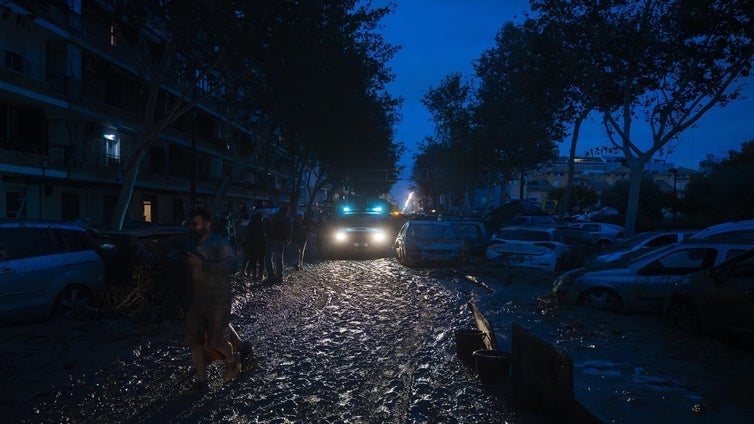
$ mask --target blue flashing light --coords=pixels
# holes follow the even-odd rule
[[[350,212],[351,210],[351,208],[347,206],[344,206],[343,208],[343,212]]]
[[[371,209],[375,212],[382,212],[383,210],[383,208],[379,206],[378,206]]]

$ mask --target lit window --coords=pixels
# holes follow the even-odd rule
[[[117,46],[117,34],[116,36],[117,31],[117,27],[115,24],[111,24],[110,29],[110,45],[113,46]]]
[[[147,222],[152,222],[152,205],[151,201],[145,200],[141,203],[143,203],[143,213],[144,221]]]

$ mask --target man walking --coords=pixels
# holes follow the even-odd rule
[[[290,242],[292,229],[292,223],[286,206],[281,206],[277,214],[270,216],[267,223],[267,238],[266,265],[269,282],[282,282],[283,274],[285,246]]]
[[[186,331],[184,343],[190,347],[192,360],[197,376],[197,380],[192,388],[184,394],[198,395],[208,391],[207,374],[207,365],[209,361],[209,349],[219,354],[226,361],[222,379],[229,381],[241,371],[239,355],[234,351],[226,332],[230,319],[232,293],[229,276],[236,272],[237,262],[231,245],[225,238],[211,232],[211,215],[204,209],[195,209],[190,212],[188,219],[189,232],[191,236],[188,250],[185,254],[185,261],[191,273],[192,295],[189,308],[186,315]]]

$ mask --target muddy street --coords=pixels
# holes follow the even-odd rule
[[[252,341],[261,364],[257,370],[243,373],[230,383],[221,383],[221,364],[210,367],[210,394],[194,399],[179,395],[193,379],[188,350],[180,344],[182,329],[180,325],[162,327],[120,341],[111,361],[101,356],[89,364],[71,363],[67,382],[14,405],[2,405],[4,412],[25,422],[439,422],[542,422],[541,417],[511,411],[500,394],[482,385],[473,371],[456,359],[453,334],[455,329],[474,327],[467,303],[474,289],[472,284],[448,277],[448,270],[411,269],[399,265],[392,259],[325,261],[306,265],[303,271],[293,272],[282,284],[267,286],[238,283],[233,322],[240,333]],[[86,341],[96,347],[96,338]]]

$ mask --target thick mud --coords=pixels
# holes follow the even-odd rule
[[[657,316],[613,314],[572,307],[559,307],[550,297],[552,273],[477,267],[462,269],[414,269],[401,266],[393,259],[317,261],[289,274],[283,283],[269,286],[242,280],[237,283],[233,321],[238,331],[252,342],[261,365],[228,383],[221,382],[221,364],[211,366],[211,392],[193,399],[180,394],[193,380],[188,349],[181,345],[183,328],[179,322],[145,326],[122,320],[88,321],[58,321],[0,328],[4,348],[0,352],[0,376],[5,383],[0,390],[0,414],[6,422],[165,422],[169,423],[222,422],[376,422],[412,423],[417,422],[536,423],[549,421],[540,412],[513,410],[505,391],[480,384],[474,370],[461,363],[455,356],[454,329],[475,327],[468,303],[471,299],[493,324],[502,350],[510,349],[510,325],[515,322],[573,358],[575,396],[605,422],[754,422],[754,362],[750,351],[720,341],[668,329]]]

